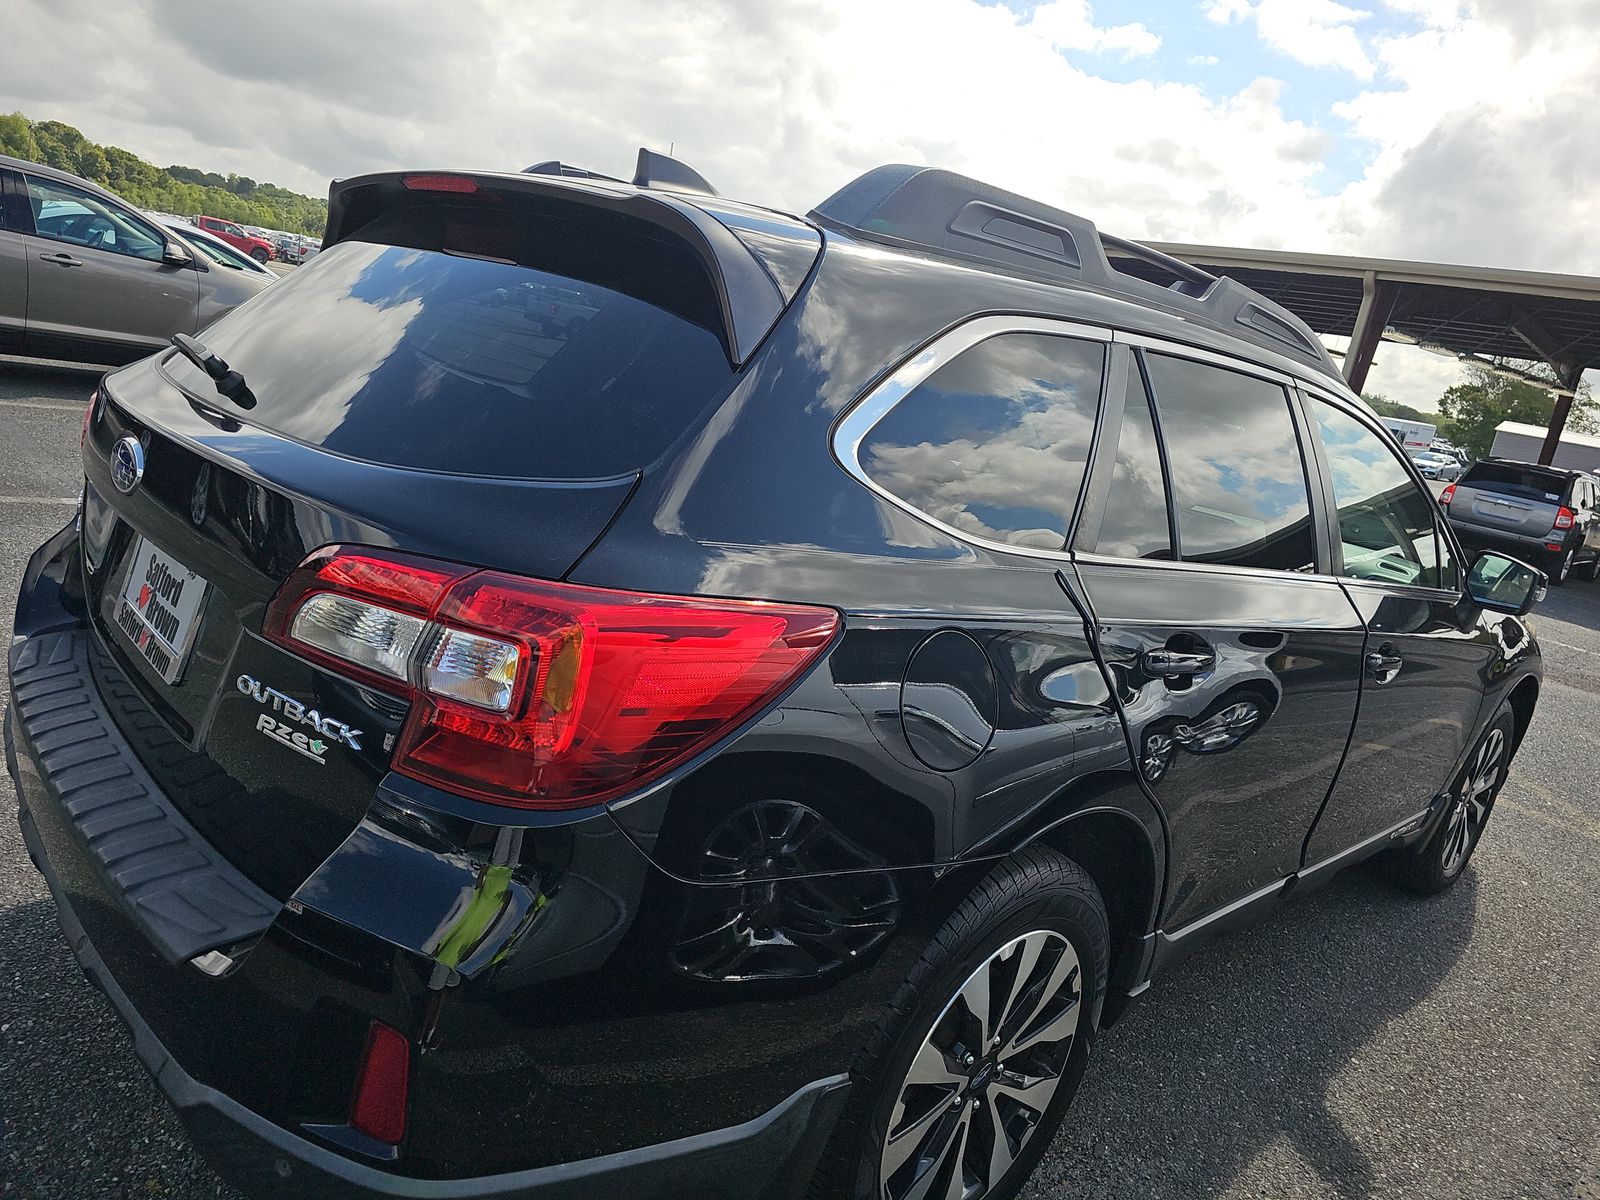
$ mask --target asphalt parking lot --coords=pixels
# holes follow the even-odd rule
[[[1600,662],[1600,583],[1575,582],[1553,592],[1535,618],[1549,674],[1536,718],[1478,855],[1455,890],[1432,900],[1399,894],[1361,871],[1340,879],[1260,926],[1222,941],[1158,982],[1145,1002],[1103,1037],[1075,1108],[1027,1193],[1027,1197],[1600,1197]],[[0,774],[0,1197],[39,1200],[233,1197],[197,1158],[103,999],[84,982],[57,928],[50,898],[19,843],[11,782]],[[0,360],[0,603],[7,616],[30,550],[70,517],[77,487],[77,432],[95,373]]]

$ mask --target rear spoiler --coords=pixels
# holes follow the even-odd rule
[[[721,316],[723,342],[734,365],[742,365],[780,317],[794,293],[779,285],[758,250],[747,244],[734,230],[683,196],[590,177],[543,174],[442,171],[380,172],[331,183],[328,222],[323,242],[324,249],[349,238],[383,212],[418,197],[417,180],[425,177],[439,186],[421,190],[526,194],[591,208],[651,225],[681,241],[698,259],[713,286]],[[814,230],[796,221],[796,241],[809,241],[819,251],[820,239]]]

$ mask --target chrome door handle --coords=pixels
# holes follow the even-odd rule
[[[1141,664],[1148,674],[1170,678],[1191,676],[1212,669],[1215,664],[1214,655],[1207,653],[1192,653],[1158,649],[1146,650],[1141,656]]]
[[[1370,652],[1364,660],[1369,673],[1378,684],[1385,684],[1393,680],[1399,673],[1403,665],[1403,658],[1398,654],[1386,651]]]
[[[59,252],[51,254],[40,254],[40,260],[67,267],[74,267],[83,265],[82,261],[63,252]]]

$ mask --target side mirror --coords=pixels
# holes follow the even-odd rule
[[[1546,596],[1547,580],[1543,572],[1517,559],[1492,551],[1484,551],[1475,558],[1467,574],[1466,588],[1471,600],[1485,609],[1520,616],[1528,612]]]
[[[162,260],[165,264],[176,267],[185,267],[193,264],[194,258],[186,249],[174,240],[166,240]]]

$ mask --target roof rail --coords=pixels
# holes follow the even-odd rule
[[[817,206],[808,216],[817,223],[874,240],[970,260],[1052,282],[1080,284],[1114,295],[1164,307],[1224,332],[1313,363],[1327,374],[1338,376],[1339,371],[1313,331],[1291,312],[1232,279],[1218,276],[1134,242],[1102,234],[1085,218],[950,171],[905,165],[885,165],[866,172]],[[1116,269],[1111,258],[1136,259],[1176,278],[1168,287]]]

